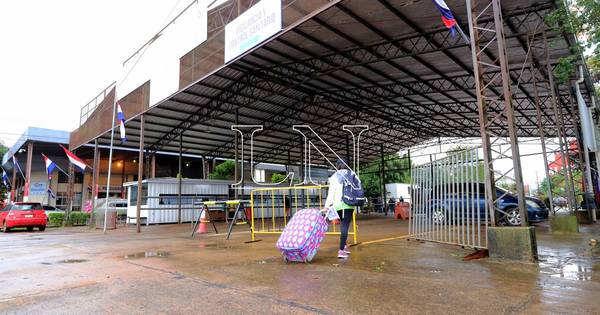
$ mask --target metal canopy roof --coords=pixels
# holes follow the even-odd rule
[[[255,161],[286,163],[289,158],[298,162],[301,152],[301,137],[291,126],[301,124],[310,125],[337,153],[346,154],[348,132],[341,129],[344,124],[367,124],[371,129],[361,137],[361,162],[380,156],[381,147],[388,154],[435,137],[479,137],[479,124],[470,48],[460,36],[452,37],[440,21],[439,13],[429,1],[403,1],[383,0],[371,1],[347,0],[332,2],[285,29],[275,37],[146,111],[145,146],[151,152],[155,150],[178,152],[179,134],[183,132],[183,152],[192,154],[230,158],[234,156],[234,132],[230,129],[238,117],[238,125],[264,125],[264,131],[256,133],[254,144]],[[553,1],[515,1],[502,1],[508,57],[510,64],[514,104],[519,136],[538,136],[529,62],[524,64],[528,49],[528,35],[536,31],[540,40],[544,16],[553,9]],[[569,36],[548,32],[551,43],[549,55],[552,63],[569,54]],[[547,90],[541,89],[543,123],[547,136],[557,136]],[[127,121],[128,147],[138,148],[140,115]],[[464,0],[447,1],[464,30],[468,31]],[[568,86],[561,86],[559,90],[561,105],[566,115],[572,117]],[[109,144],[110,133],[105,133],[99,139],[100,144]],[[573,127],[569,119],[566,123],[569,134],[573,136]]]

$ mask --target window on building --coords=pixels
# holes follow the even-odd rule
[[[138,187],[134,185],[129,187],[131,191],[129,198],[129,204],[132,206],[137,206],[137,195]],[[148,187],[146,183],[145,183],[143,184],[142,185],[142,194],[141,196],[142,200],[141,204],[146,206],[147,202],[147,187]]]
[[[75,184],[79,184],[83,183],[83,173],[77,172],[75,172],[74,177],[74,182]],[[68,176],[65,174],[61,172],[59,172],[58,175],[58,183],[68,183]]]
[[[62,172],[59,172],[58,175],[58,183],[68,183],[68,176]]]
[[[265,170],[263,169],[255,169],[254,178],[257,182],[265,182]]]
[[[56,195],[56,207],[59,208],[64,209],[67,207],[68,203],[68,196],[66,192],[57,192]]]

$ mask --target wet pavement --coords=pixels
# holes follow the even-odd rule
[[[99,231],[83,228],[49,229],[45,232],[17,231],[0,235],[0,313],[86,314],[91,313],[148,313],[259,314],[274,313],[299,314],[310,313],[343,314],[460,313],[560,313],[589,314],[600,313],[600,302],[597,298],[600,287],[600,247],[590,246],[590,239],[600,239],[600,228],[583,227],[578,235],[551,234],[545,226],[537,227],[538,251],[540,260],[539,264],[519,264],[488,259],[465,262],[461,258],[472,252],[459,247],[408,240],[401,237],[407,233],[407,222],[373,215],[359,220],[359,237],[365,244],[352,247],[350,260],[336,259],[336,236],[328,236],[312,264],[284,264],[274,245],[277,236],[261,236],[261,242],[249,243],[250,235],[246,226],[237,226],[229,242],[224,235],[200,235],[190,239],[190,224],[145,227],[140,235],[132,228],[121,228],[104,235]]]

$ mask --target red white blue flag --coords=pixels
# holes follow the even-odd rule
[[[47,191],[50,197],[54,199],[56,199],[56,195],[55,194],[51,188],[48,188]]]
[[[2,173],[2,181],[5,187],[10,188],[9,179],[7,174],[3,168]]]
[[[49,181],[52,177],[52,172],[53,172],[57,165],[51,160],[46,156],[43,154],[41,154],[44,160],[47,173]]]
[[[117,101],[117,118],[119,122],[120,132],[121,141],[124,142],[126,141],[125,119],[125,117],[121,107],[119,103]]]
[[[84,172],[86,167],[87,166],[83,160],[78,157],[73,153],[64,147],[65,146],[60,145],[62,149],[63,149],[69,160],[75,166],[82,172]]]
[[[21,168],[19,164],[15,155],[13,155],[12,158],[13,162],[13,166],[17,169],[21,176],[25,179],[25,177]]]
[[[434,3],[440,12],[441,14],[441,18],[446,28],[450,29],[452,36],[456,35],[455,34],[455,29],[454,29],[457,23],[452,13],[452,12],[444,0],[433,0]]]

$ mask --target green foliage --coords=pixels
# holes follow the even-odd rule
[[[570,78],[576,76],[576,69],[575,67],[577,59],[577,55],[572,55],[565,57],[561,57],[558,61],[553,72],[556,78],[557,82],[563,83],[568,82]]]
[[[81,212],[71,212],[69,216],[69,220],[72,225],[87,225],[90,215],[89,213]]]
[[[65,216],[66,215],[62,212],[52,212],[48,214],[48,225],[55,226],[62,226]]]
[[[510,182],[505,181],[501,182],[497,182],[496,185],[496,186],[504,189],[511,192],[516,192],[516,183],[514,182]]]
[[[231,160],[228,160],[216,166],[213,172],[209,174],[209,179],[230,180],[234,178],[235,166],[235,162]]]
[[[392,154],[384,157],[385,172],[384,179],[384,183],[410,183],[410,158],[406,156],[401,157],[396,154]],[[381,175],[381,160],[371,162],[366,165],[361,167],[360,172],[360,177],[366,196],[371,197],[381,196]]]
[[[556,1],[557,9],[546,16],[546,22],[558,32],[571,33],[576,35],[580,42],[581,46],[572,47],[574,55],[560,58],[554,72],[559,82],[566,82],[574,75],[577,57],[582,53],[586,54],[586,62],[595,83],[599,81],[598,73],[600,69],[599,65],[600,53],[600,22],[600,1],[596,0],[575,0],[571,1]]]
[[[552,188],[553,197],[561,196],[565,197],[567,196],[566,183],[565,177],[563,176],[562,172],[560,172],[550,176],[550,181],[547,177],[541,182],[538,191],[538,193],[544,194],[542,195],[547,198],[549,189],[549,183],[551,184]],[[576,196],[582,193],[582,188],[580,183],[582,183],[583,174],[581,170],[573,170],[573,177],[575,185],[575,192]]]
[[[285,174],[279,173],[273,173],[271,177],[271,182],[274,183],[278,183],[284,180],[285,180],[286,176]]]

